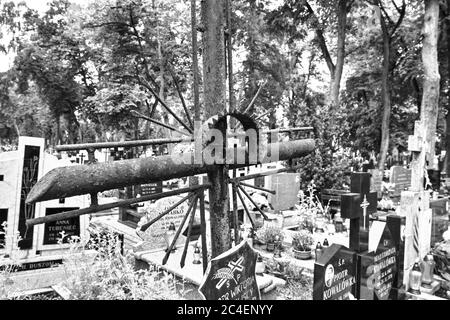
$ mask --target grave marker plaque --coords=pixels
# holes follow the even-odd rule
[[[351,298],[350,294],[354,294],[356,283],[356,253],[353,251],[341,245],[333,244],[331,246],[325,249],[321,257],[315,262],[314,271],[313,300],[346,300]]]
[[[163,190],[162,181],[159,181],[159,182],[143,184],[140,185],[140,192],[141,196],[145,196],[157,193],[161,193]]]
[[[246,241],[242,241],[239,245],[227,251],[210,261],[207,269],[199,289],[199,291],[206,300],[260,300],[260,294],[256,280],[255,269],[257,257],[257,253],[253,249]]]
[[[68,237],[63,238],[63,243],[68,243],[71,236],[80,236],[80,217],[75,217],[56,221],[45,224],[44,229],[44,233],[43,244],[46,245],[58,244],[58,241],[61,237],[61,231]],[[67,207],[63,208],[46,208],[46,216],[63,212],[80,209],[78,208],[70,208]]]

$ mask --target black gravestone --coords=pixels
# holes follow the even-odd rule
[[[5,245],[5,236],[6,230],[3,225],[4,222],[7,222],[8,214],[8,209],[0,209],[0,249],[3,249]]]
[[[377,192],[370,192],[371,173],[354,172],[351,176],[351,193],[341,195],[341,216],[346,219],[350,219],[350,249],[360,252],[367,250],[368,232],[371,214],[376,213],[377,209]]]
[[[141,189],[136,193],[140,193],[141,196],[145,196],[157,193],[162,193],[163,189],[162,181],[159,181],[159,182],[143,184],[140,185],[138,189]]]
[[[242,241],[239,245],[227,251],[215,258],[211,260],[209,264],[199,289],[199,291],[206,300],[260,300],[260,293],[256,282],[255,269],[257,257],[257,253],[253,249],[246,241]]]
[[[354,295],[356,283],[356,253],[353,251],[341,245],[333,244],[330,247],[326,248],[320,258],[315,262],[314,271],[313,300],[343,300],[350,299],[350,294]]]
[[[402,285],[403,257],[403,249],[401,237],[401,233],[402,217],[395,215],[389,215],[386,222],[377,221],[373,226],[369,236],[378,238],[371,239],[377,244],[375,251],[369,252],[359,253],[357,271],[358,277],[356,294],[356,298],[363,300],[397,300],[399,296],[399,289]]]
[[[44,235],[43,244],[46,245],[58,244],[58,241],[61,237],[61,232],[64,232],[65,236],[68,236],[63,239],[63,243],[67,243],[70,239],[70,236],[80,236],[80,217],[76,217],[50,222],[45,224],[44,229]],[[64,208],[46,208],[46,216],[73,210],[78,210],[79,208]]]

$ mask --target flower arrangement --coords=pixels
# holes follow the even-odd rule
[[[275,241],[278,236],[279,241],[282,241],[284,238],[284,234],[281,228],[275,225],[271,224],[266,224],[256,232],[256,236],[259,241],[265,243],[271,243]]]
[[[301,189],[298,194],[299,203],[296,207],[299,213],[299,229],[303,230],[303,229],[307,230],[312,233],[315,225],[315,221],[316,217],[321,215],[326,216],[329,212],[329,205],[323,206],[321,202],[315,194],[315,185],[312,181],[308,186],[308,194],[305,194]]]
[[[311,251],[312,249],[312,245],[314,244],[314,240],[310,231],[306,230],[300,230],[293,235],[292,244],[293,248],[298,251]]]

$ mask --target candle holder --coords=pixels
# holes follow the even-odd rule
[[[198,244],[196,244],[194,248],[193,259],[193,264],[199,264],[203,263],[201,261],[201,252],[199,246],[198,248]]]
[[[176,228],[174,223],[172,222],[171,222],[168,229],[164,235],[165,240],[166,244],[166,253],[169,249],[171,244],[172,243],[176,233]],[[175,244],[172,249],[172,252],[176,250],[176,244]]]
[[[323,253],[323,247],[321,243],[319,241],[316,245],[315,252],[315,259],[316,261],[320,258]]]
[[[431,288],[431,285],[434,279],[434,269],[436,264],[433,258],[433,254],[427,254],[422,263],[422,272],[423,270],[422,279],[422,286],[425,288]]]
[[[409,292],[414,294],[419,295],[421,294],[420,287],[422,280],[422,272],[420,268],[419,262],[420,261],[416,260],[410,273],[409,278]]]
[[[259,253],[258,255],[255,269],[255,273],[258,274],[263,274],[265,270],[265,264],[261,255]]]

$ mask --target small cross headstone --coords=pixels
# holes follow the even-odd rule
[[[258,254],[254,250],[247,241],[242,241],[240,244],[225,252],[210,261],[207,269],[199,289],[199,291],[206,300],[260,300],[260,294],[256,280],[255,269]]]
[[[353,296],[356,289],[356,253],[353,251],[341,245],[333,244],[330,247],[326,248],[320,257],[315,263],[314,270],[313,300],[344,300],[351,299],[350,293]]]
[[[367,233],[370,226],[370,215],[377,211],[377,192],[371,192],[370,185],[371,177],[371,173],[364,173],[358,172],[351,175],[351,193],[341,195],[341,214],[342,218],[350,219],[350,248],[358,252],[367,250],[368,241],[368,237]]]

